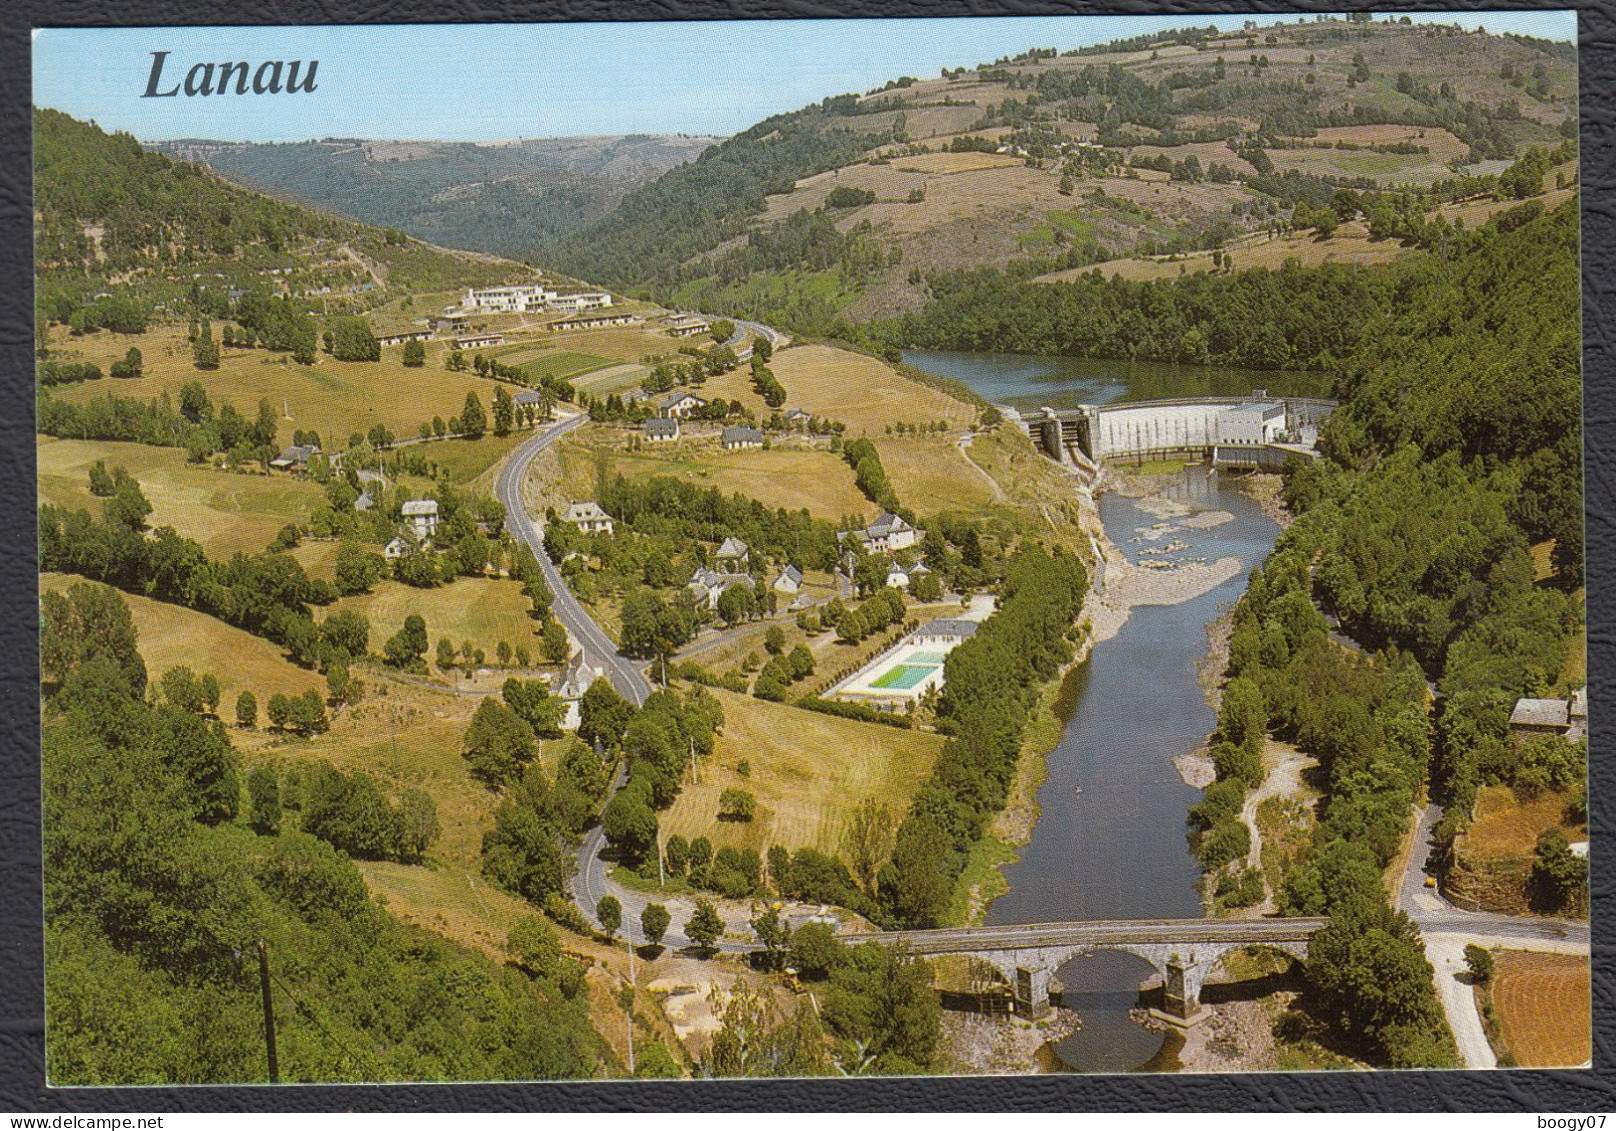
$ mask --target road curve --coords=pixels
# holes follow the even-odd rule
[[[543,546],[541,526],[529,515],[522,499],[522,486],[534,457],[587,422],[588,414],[578,413],[539,432],[518,446],[503,464],[494,486],[495,497],[506,507],[506,530],[533,550],[553,596],[552,613],[584,651],[590,662],[604,670],[620,695],[640,706],[651,693],[651,685],[633,659],[623,655],[573,594],[555,564],[551,562]]]

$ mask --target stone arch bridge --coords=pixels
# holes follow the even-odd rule
[[[843,937],[848,944],[869,941],[900,945],[919,955],[970,954],[994,966],[1012,986],[1017,1011],[1036,1018],[1049,1008],[1049,984],[1054,972],[1075,956],[1101,950],[1118,950],[1149,961],[1163,981],[1165,1010],[1169,1018],[1188,1023],[1199,1012],[1201,987],[1219,960],[1229,951],[1251,946],[1269,947],[1304,959],[1309,938],[1330,923],[1326,917],[1250,919],[1113,920],[887,932]]]

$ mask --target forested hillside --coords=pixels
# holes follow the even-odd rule
[[[1580,748],[1559,741],[1524,749],[1507,738],[1508,712],[1518,696],[1568,695],[1575,685],[1564,669],[1582,627],[1578,214],[1570,202],[1547,215],[1531,205],[1461,239],[1443,255],[1419,255],[1399,270],[1391,302],[1364,327],[1358,351],[1342,368],[1338,391],[1345,402],[1325,426],[1326,461],[1290,468],[1284,492],[1298,518],[1252,581],[1235,615],[1229,669],[1212,749],[1219,779],[1194,811],[1203,863],[1213,873],[1245,860],[1238,814],[1247,789],[1263,781],[1263,736],[1269,732],[1317,757],[1328,782],[1311,844],[1289,868],[1278,895],[1290,914],[1330,914],[1334,921],[1309,947],[1308,976],[1317,997],[1308,1008],[1372,1061],[1399,1066],[1448,1064],[1453,1056],[1415,926],[1387,900],[1383,872],[1397,858],[1422,787],[1447,808],[1438,837],[1446,843],[1466,827],[1480,784],[1578,787],[1586,774]],[[1535,572],[1531,546],[1553,538],[1555,573]],[[1363,652],[1341,646],[1321,610],[1334,614]],[[1574,876],[1555,894],[1568,906],[1575,900]]]
[[[44,756],[48,1072],[53,1085],[230,1083],[268,1080],[258,946],[266,943],[281,1079],[288,1082],[524,1079],[598,1076],[609,1054],[590,1024],[582,967],[559,954],[538,970],[518,971],[391,918],[370,896],[353,861],[314,831],[315,774],[298,791],[291,777],[251,775],[251,810],[242,804],[238,758],[221,723],[175,697],[167,679],[161,705],[142,697],[147,679],[129,612],[120,594],[81,583],[47,615],[43,644],[57,678],[45,707]]]
[[[959,273],[991,265],[1015,278],[1127,260],[1138,277],[1178,274],[1163,259],[1232,248],[1243,266],[1279,266],[1283,251],[1264,242],[1292,231],[1314,231],[1336,262],[1388,258],[1410,234],[1382,221],[1389,214],[1427,216],[1443,205],[1494,191],[1503,163],[1574,136],[1576,121],[1575,45],[1358,16],[1285,21],[1228,32],[1193,27],[1067,52],[1052,46],[928,78],[904,76],[864,94],[845,94],[769,119],[626,197],[615,213],[537,248],[540,263],[714,313],[777,321],[806,332],[843,333],[846,325],[915,310]],[[1356,194],[1360,206],[1342,210],[1341,193]],[[1555,187],[1576,177],[1561,169]]]
[[[246,186],[303,201],[371,225],[396,228],[422,240],[446,246],[511,256],[607,215],[628,191],[695,157],[717,137],[643,136],[537,139],[491,144],[456,142],[395,142],[334,138],[283,144],[238,143],[191,140],[158,143],[157,151],[199,162]]]

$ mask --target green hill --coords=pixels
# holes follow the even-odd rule
[[[930,277],[977,267],[1010,265],[1019,276],[1069,269],[1131,256],[1209,250],[1251,233],[1293,224],[1296,206],[1321,207],[1342,187],[1361,193],[1425,192],[1433,203],[1487,188],[1489,178],[1530,147],[1551,147],[1576,133],[1575,46],[1438,26],[1353,20],[1295,21],[1233,32],[1190,28],[1066,53],[1050,47],[921,80],[906,76],[865,94],[845,94],[759,124],[628,195],[612,214],[538,247],[537,261],[621,287],[641,287],[662,300],[725,314],[769,318],[809,331],[911,311],[926,301]]]
[[[131,135],[109,133],[53,109],[34,110],[36,266],[40,296],[125,291],[150,306],[184,295],[194,285],[350,296],[361,309],[388,292],[439,290],[501,280],[516,268],[513,264],[425,245],[396,231],[370,227],[228,184],[203,166],[145,151]]]

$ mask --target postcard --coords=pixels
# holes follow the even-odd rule
[[[1476,13],[37,29],[32,49],[47,1082],[55,1086],[1583,1067],[1591,1057],[1576,15],[1569,10]]]

